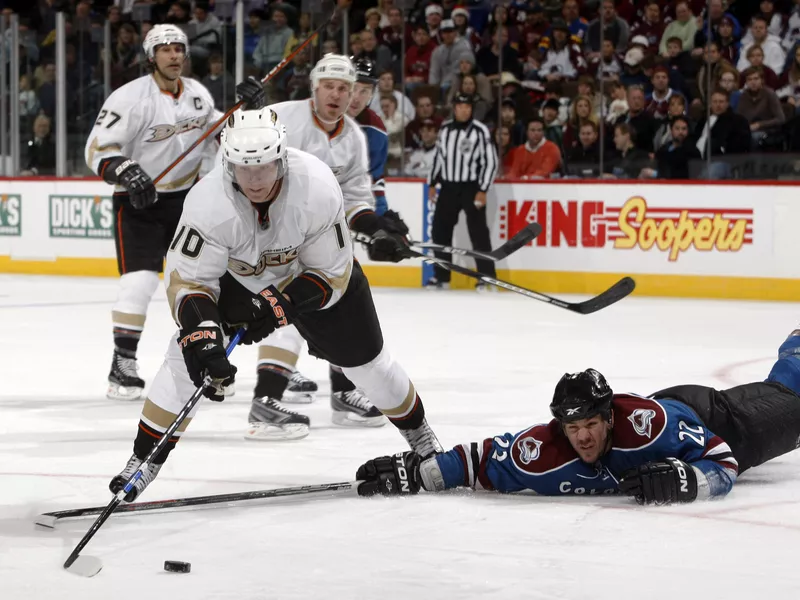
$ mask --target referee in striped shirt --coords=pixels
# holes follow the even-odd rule
[[[483,123],[472,119],[473,101],[471,96],[459,92],[454,98],[454,118],[443,123],[439,133],[432,167],[428,180],[430,201],[436,204],[432,225],[432,239],[434,243],[451,246],[454,230],[462,210],[466,213],[468,232],[474,249],[480,251],[492,251],[486,216],[486,193],[493,182],[497,170],[498,160],[489,130]],[[435,276],[428,281],[427,285],[439,287],[449,286],[450,272],[434,264]],[[476,260],[477,270],[486,275],[495,276],[495,267],[492,261]],[[440,258],[450,261],[450,255],[437,253]],[[438,197],[435,188],[437,184],[441,185]],[[486,286],[481,281],[476,287],[481,289]]]

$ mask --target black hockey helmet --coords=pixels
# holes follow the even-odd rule
[[[375,85],[377,84],[378,78],[377,71],[372,60],[366,57],[359,57],[351,56],[350,59],[354,66],[356,72],[357,82]]]
[[[563,424],[592,417],[599,414],[609,422],[611,418],[611,404],[613,392],[603,375],[595,369],[588,369],[578,373],[566,374],[561,378],[556,386],[550,409],[553,416]]]
[[[453,100],[453,105],[458,104],[468,104],[473,107],[474,103],[474,96],[461,92],[459,92],[454,95]]]

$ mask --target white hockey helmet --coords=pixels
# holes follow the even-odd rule
[[[312,85],[312,91],[316,91],[319,85],[320,80],[325,79],[331,79],[344,81],[353,87],[357,79],[356,71],[354,66],[348,56],[330,53],[322,57],[315,65],[310,74],[310,78]]]
[[[275,179],[280,179],[285,174],[287,159],[287,135],[285,126],[281,123],[275,111],[268,107],[257,110],[237,110],[228,118],[226,126],[221,135],[222,160],[226,171],[236,183],[235,166],[263,166],[274,162],[278,162],[278,170]]]
[[[154,60],[156,47],[160,45],[171,44],[182,44],[184,47],[184,52],[187,57],[189,56],[189,46],[188,39],[184,31],[175,25],[167,24],[156,24],[148,32],[143,42],[143,48],[146,55],[149,60]]]

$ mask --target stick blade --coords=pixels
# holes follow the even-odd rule
[[[36,525],[52,529],[55,529],[58,518],[50,514],[42,514],[37,516],[34,522]]]
[[[570,309],[581,314],[590,314],[603,309],[621,300],[631,294],[635,288],[635,281],[630,277],[625,276],[609,288],[600,294],[586,301],[572,305]]]
[[[495,259],[500,260],[509,256],[529,243],[541,234],[543,228],[535,222],[530,224],[521,230],[507,242],[500,247],[490,253]]]
[[[95,557],[82,555],[78,557],[70,564],[65,563],[64,568],[70,573],[80,576],[89,578],[98,574],[101,570],[103,566],[101,560]]]

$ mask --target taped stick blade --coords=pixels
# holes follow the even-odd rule
[[[69,566],[65,563],[64,568],[69,572],[76,575],[89,578],[98,574],[101,570],[103,566],[102,562],[96,557],[81,555],[76,558]]]
[[[37,525],[48,528],[54,529],[58,520],[57,517],[47,514],[42,514],[37,516],[34,522]]]

